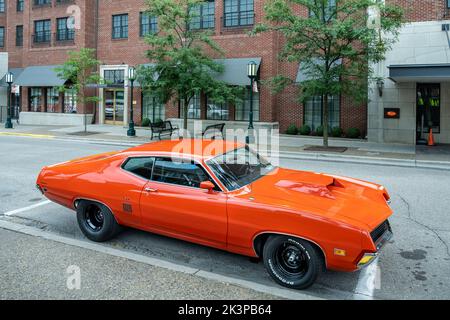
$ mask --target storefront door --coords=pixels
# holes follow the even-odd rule
[[[124,89],[115,89],[113,90],[105,90],[105,123],[108,124],[119,125],[123,125],[124,121]]]
[[[424,144],[431,128],[434,134],[440,134],[440,84],[419,83],[417,86],[417,111],[416,116],[417,140],[418,144]]]

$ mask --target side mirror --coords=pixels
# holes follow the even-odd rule
[[[200,183],[200,188],[202,189],[209,190],[207,191],[212,192],[215,187],[215,185],[210,181],[205,181]]]

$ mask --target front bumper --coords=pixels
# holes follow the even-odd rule
[[[358,269],[362,269],[362,268],[366,267],[376,260],[379,255],[380,251],[389,240],[393,238],[393,233],[390,225],[388,221],[387,222],[387,228],[383,234],[376,239],[375,244],[376,248],[376,252],[364,253],[360,260],[358,261],[357,266]]]

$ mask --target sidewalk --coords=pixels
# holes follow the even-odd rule
[[[262,293],[235,285],[207,279],[194,275],[153,266],[128,259],[114,256],[41,238],[5,230],[0,228],[0,257],[2,268],[0,275],[0,300],[31,299],[81,299],[86,300],[109,299],[172,299],[176,300],[209,299],[246,299],[264,300],[281,298],[268,294]],[[77,281],[74,276],[79,269],[79,290]]]
[[[304,150],[311,146],[322,146],[322,137],[314,137],[279,135],[279,141],[280,157],[297,159],[360,163],[405,166],[409,167],[432,168],[450,170],[450,145],[443,145],[432,147],[397,144],[370,143],[364,140],[358,140],[339,138],[330,138],[330,146],[347,147],[345,151],[341,153],[324,151],[312,151]],[[8,131],[0,128],[0,135],[22,135],[40,138],[48,138],[78,140],[107,143],[112,143],[127,146],[139,145],[150,141],[151,132],[149,128],[136,128],[137,137],[127,137],[127,128],[122,126],[104,125],[88,125],[88,135],[83,135],[84,127],[80,126],[71,127],[53,126],[26,126],[14,124],[16,129]]]

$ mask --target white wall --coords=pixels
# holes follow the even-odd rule
[[[369,93],[368,116],[368,140],[375,142],[394,142],[415,144],[416,134],[416,82],[396,83],[388,79],[389,73],[388,66],[406,64],[450,64],[450,48],[446,34],[442,29],[442,24],[450,22],[450,21],[434,21],[430,22],[421,22],[405,24],[401,30],[398,41],[387,55],[385,61],[373,67],[376,75],[384,78],[383,98],[379,96],[376,84],[371,84]],[[435,141],[443,143],[450,143],[450,83],[441,83],[441,134],[435,134]],[[384,119],[384,108],[400,108],[400,119]]]

